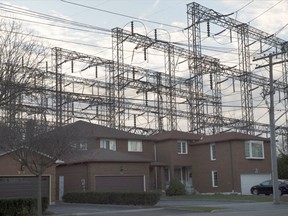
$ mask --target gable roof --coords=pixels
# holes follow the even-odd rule
[[[150,164],[151,160],[146,158],[135,155],[132,155],[128,153],[124,153],[110,150],[106,149],[103,149],[99,148],[101,149],[83,150],[76,150],[69,153],[65,155],[62,159],[63,161],[64,159],[64,164],[86,163],[89,162],[146,162]]]
[[[74,123],[64,126],[63,127],[64,130],[69,133],[69,132],[76,133],[74,136],[83,137],[92,137],[105,138],[126,139],[146,140],[150,140],[149,139],[148,137],[127,132],[112,128],[91,123],[80,120]]]
[[[252,135],[236,132],[225,132],[227,133],[222,133],[213,135],[203,136],[203,139],[197,142],[193,144],[197,144],[214,143],[218,142],[229,141],[244,140],[243,141],[253,140],[269,142],[270,140],[267,138],[260,137]]]
[[[154,141],[158,141],[173,140],[190,140],[195,141],[200,140],[202,136],[200,135],[195,134],[187,132],[177,131],[178,130],[173,130],[171,131],[167,131],[161,132],[157,134],[150,136]]]

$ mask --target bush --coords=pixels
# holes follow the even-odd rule
[[[37,199],[31,198],[18,198],[14,199],[0,199],[0,216],[27,216],[33,214],[37,212]],[[48,204],[49,204],[48,198],[42,198],[42,205],[43,213],[48,208]]]
[[[166,195],[169,196],[185,195],[186,193],[185,186],[178,180],[177,179],[173,179],[172,181],[171,179],[168,189],[166,191]]]
[[[137,205],[154,206],[160,199],[160,193],[151,192],[141,193],[129,193],[103,192],[70,192],[72,193],[68,193],[64,194],[63,199],[64,202],[75,203],[80,203],[101,204],[105,204],[126,205]]]

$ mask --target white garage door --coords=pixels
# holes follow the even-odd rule
[[[258,184],[266,180],[272,179],[271,178],[271,174],[242,174],[241,177],[241,191],[243,195],[247,195],[251,194],[250,192],[250,188],[253,186]]]

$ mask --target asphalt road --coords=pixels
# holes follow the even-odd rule
[[[177,216],[177,215],[184,216],[209,216],[213,215],[230,216],[273,216],[281,216],[288,215],[288,203],[275,204],[268,202],[259,203],[257,202],[240,202],[208,201],[196,201],[178,200],[176,201],[160,201],[157,205],[152,208],[147,207],[127,206],[103,205],[81,204],[73,204],[59,203],[55,205],[49,206],[48,211],[49,215],[68,216],[76,215],[80,216],[84,215],[95,216],[99,215],[116,216]],[[216,207],[212,212],[197,212],[189,210],[183,210],[183,207],[190,207],[188,206]]]

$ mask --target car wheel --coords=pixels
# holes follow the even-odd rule
[[[258,195],[259,194],[257,189],[253,189],[252,192],[253,195]]]

